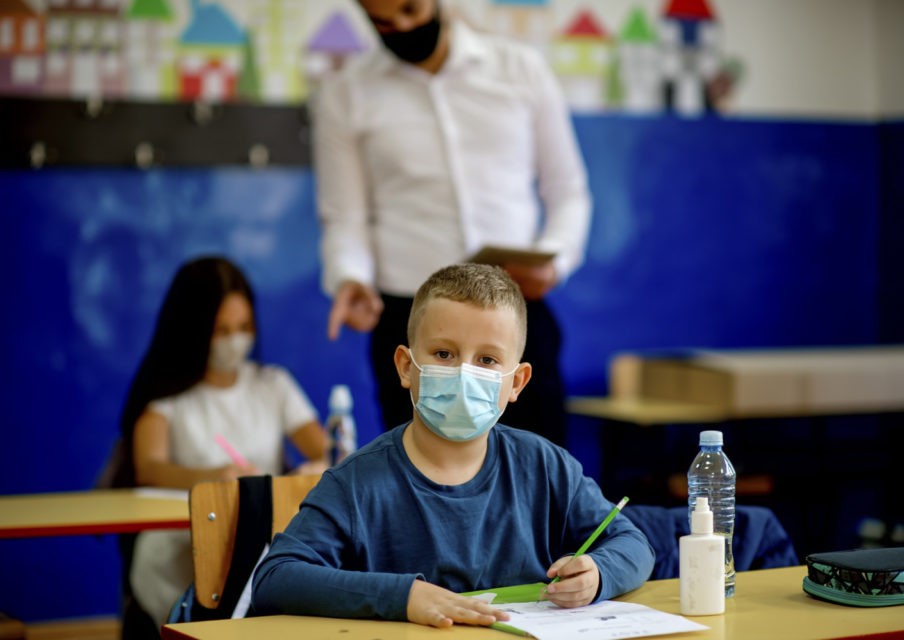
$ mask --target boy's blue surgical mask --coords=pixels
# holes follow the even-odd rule
[[[486,432],[496,423],[502,412],[499,403],[502,378],[515,372],[518,367],[505,374],[492,370],[467,364],[458,366],[418,365],[409,348],[409,355],[413,364],[420,372],[418,401],[414,405],[423,422],[434,434],[451,441],[466,441],[474,439]]]

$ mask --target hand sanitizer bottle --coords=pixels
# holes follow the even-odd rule
[[[713,533],[713,514],[709,507],[708,498],[700,496],[696,500],[694,510],[691,515],[691,534],[679,538],[679,575],[680,611],[682,615],[696,616],[722,614],[725,609],[725,537]]]

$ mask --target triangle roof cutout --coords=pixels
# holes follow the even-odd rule
[[[590,10],[584,9],[578,13],[566,29],[562,33],[567,36],[575,36],[592,37],[604,39],[608,39],[609,35],[605,29],[601,24],[593,15]]]
[[[671,18],[697,21],[702,20],[715,20],[715,15],[706,0],[669,0],[664,12],[664,15]]]
[[[620,38],[623,42],[640,43],[654,43],[658,40],[656,33],[652,27],[644,10],[640,7],[635,7],[628,16],[625,23],[620,32]]]

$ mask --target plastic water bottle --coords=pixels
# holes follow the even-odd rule
[[[713,516],[713,532],[725,537],[725,597],[733,597],[735,589],[735,574],[732,547],[732,540],[735,517],[735,502],[736,474],[735,469],[723,450],[723,436],[721,431],[708,430],[700,433],[699,441],[700,449],[688,471],[688,500],[690,521],[698,497],[707,497]]]
[[[353,402],[349,387],[345,385],[334,385],[329,396],[329,415],[326,426],[331,444],[330,457],[331,464],[335,465],[357,449],[357,437],[355,421],[352,415]]]

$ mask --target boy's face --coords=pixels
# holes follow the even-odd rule
[[[414,341],[410,348],[418,365],[458,366],[464,363],[506,374],[515,369],[514,375],[504,375],[499,398],[499,408],[504,409],[508,402],[514,401],[531,377],[531,366],[527,363],[519,363],[518,341],[519,327],[515,312],[508,308],[485,309],[464,303],[437,297],[427,302],[420,322],[415,329]],[[412,364],[406,348],[400,345],[396,351],[395,360],[403,388],[411,389],[415,404],[418,399],[419,370]]]

